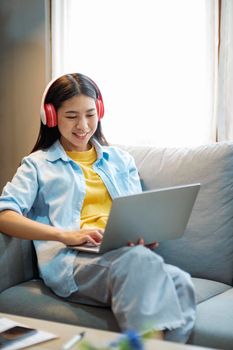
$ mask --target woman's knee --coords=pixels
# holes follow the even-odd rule
[[[131,269],[135,271],[140,270],[142,269],[146,271],[147,268],[148,273],[156,267],[158,269],[162,269],[162,265],[164,264],[162,257],[155,253],[149,249],[141,245],[139,245],[134,247],[130,247],[126,250],[125,250],[123,255],[121,255],[117,262],[117,264],[120,268],[120,264],[121,265],[128,268],[126,270],[128,274],[130,269]]]
[[[195,299],[195,292],[194,285],[192,281],[191,275],[187,272],[175,266],[171,265],[166,265],[166,267],[165,267],[168,273],[171,277],[178,292],[179,289],[183,290],[186,290],[190,296],[191,297]]]
[[[191,282],[191,277],[189,273],[183,270],[176,266],[168,264],[166,264],[166,269],[169,274],[173,279],[178,278],[181,280],[183,280],[185,282]]]

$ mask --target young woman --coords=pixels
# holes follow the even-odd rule
[[[40,274],[46,285],[61,297],[82,303],[110,306],[122,330],[133,329],[143,333],[154,329],[161,338],[179,342],[186,342],[192,330],[195,319],[195,302],[193,286],[189,275],[176,267],[165,264],[162,258],[143,244],[143,238],[137,243],[99,255],[78,252],[66,245],[81,245],[87,242],[97,245],[101,242],[113,197],[141,192],[140,180],[133,158],[123,150],[108,145],[102,132],[101,121],[104,114],[104,106],[100,90],[91,79],[81,74],[67,74],[50,83],[44,93],[41,109],[41,126],[38,138],[31,154],[23,159],[21,164],[11,182],[7,183],[0,198],[0,231],[11,236],[33,240],[37,254]]]

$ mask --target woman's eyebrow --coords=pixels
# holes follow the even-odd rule
[[[88,109],[87,112],[97,111],[96,110],[95,108],[90,108],[92,109]]]
[[[66,111],[64,112],[68,114],[69,113],[73,113],[74,114],[79,113],[77,111],[69,110],[70,111]]]
[[[75,114],[79,114],[79,111],[71,110],[66,111],[64,112],[68,114],[69,113]],[[92,112],[96,110],[95,108],[91,108],[91,109],[86,110],[86,112]]]

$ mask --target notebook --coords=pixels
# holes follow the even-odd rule
[[[139,238],[143,238],[146,244],[179,238],[183,235],[193,208],[200,186],[200,183],[195,184],[191,184],[145,191],[141,193],[119,197],[113,199],[111,210],[101,244],[98,247],[91,244],[86,244],[79,246],[68,246],[74,249],[92,253],[102,253],[128,245],[129,242],[137,242]]]

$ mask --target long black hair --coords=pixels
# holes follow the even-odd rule
[[[52,103],[56,111],[60,108],[63,102],[77,95],[82,94],[92,98],[95,100],[98,98],[100,92],[95,84],[91,79],[84,75],[79,73],[72,74],[67,74],[60,77],[53,82],[49,88],[47,94],[46,94],[44,103]],[[37,140],[31,152],[31,153],[41,149],[45,149],[50,147],[56,140],[60,139],[61,135],[57,126],[53,127],[49,127],[41,122],[39,133]],[[98,122],[97,128],[93,136],[96,138],[101,145],[108,145],[108,143],[103,135],[101,123],[99,120]]]

